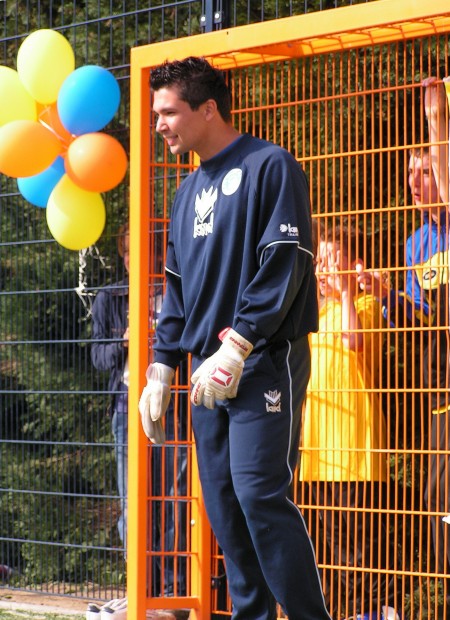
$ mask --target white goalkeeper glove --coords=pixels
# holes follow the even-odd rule
[[[139,408],[143,430],[152,443],[163,444],[165,441],[165,435],[161,419],[168,407],[170,400],[170,395],[171,386],[175,372],[171,367],[161,363],[156,362],[149,365],[146,374],[147,380],[147,384],[142,393],[139,402]]]
[[[222,344],[217,352],[205,360],[192,375],[191,380],[194,386],[191,392],[191,402],[195,405],[202,404],[209,409],[214,409],[216,400],[231,399],[236,397],[239,383],[244,367],[244,362],[253,349],[253,345],[231,328],[225,328],[219,335]]]
[[[151,443],[158,445],[164,445],[166,437],[165,435],[165,431],[163,427],[161,418],[156,421],[152,421],[151,418],[148,418],[148,431],[144,429],[147,436]]]

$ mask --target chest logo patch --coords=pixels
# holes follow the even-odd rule
[[[203,237],[213,232],[214,208],[218,194],[217,187],[215,190],[212,185],[206,192],[203,188],[201,195],[197,194],[195,200],[195,210],[196,216],[194,219],[194,228],[193,237]]]
[[[241,183],[242,177],[242,169],[236,168],[229,171],[224,178],[222,182],[222,191],[224,195],[229,196],[235,193],[238,189]]]

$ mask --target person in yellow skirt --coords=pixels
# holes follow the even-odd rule
[[[364,266],[358,259],[363,249],[360,236],[343,223],[328,218],[321,222],[317,248],[316,274],[321,298],[318,332],[310,335],[311,353],[311,373],[302,429],[300,480],[309,484],[312,500],[320,509],[320,519],[326,541],[327,554],[322,560],[328,565],[342,567],[332,596],[336,618],[346,617],[364,620],[399,619],[396,611],[389,606],[387,578],[373,571],[384,567],[386,540],[384,522],[379,510],[383,505],[383,485],[387,480],[386,427],[379,396],[383,332],[382,303],[376,296],[361,289],[358,278]]]

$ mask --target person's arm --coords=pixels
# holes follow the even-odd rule
[[[143,430],[152,443],[161,445],[165,443],[165,433],[162,423],[162,419],[166,412],[169,405],[171,394],[171,388],[177,366],[182,356],[179,346],[182,332],[182,316],[177,322],[176,317],[179,313],[177,309],[182,307],[181,300],[181,282],[179,276],[166,269],[166,278],[167,286],[161,311],[156,328],[157,341],[153,349],[153,361],[148,367],[146,373],[147,382],[142,392],[139,402],[139,408]]]
[[[428,125],[430,144],[430,158],[433,172],[439,192],[441,200],[444,204],[449,204],[449,191],[448,132],[448,128],[446,120],[446,111],[447,103],[444,85],[435,77],[428,77],[422,83],[425,89],[424,96],[424,107]]]
[[[259,235],[256,259],[259,267],[254,277],[242,293],[240,306],[236,311],[234,329],[252,344],[261,339],[268,341],[280,330],[289,338],[294,338],[312,331],[309,327],[312,323],[310,315],[316,312],[316,298],[310,281],[315,278],[314,272],[309,192],[305,174],[296,161],[284,150],[279,156],[272,159],[262,171],[255,191],[259,197],[259,221],[255,234]],[[290,333],[285,322],[289,314],[294,311],[296,316],[295,327]],[[310,308],[307,303],[314,303]]]
[[[357,290],[357,273],[342,273],[340,266],[339,250],[336,253],[336,265],[337,275],[332,279],[340,296],[342,308],[342,341],[345,347],[356,352],[362,347],[364,338],[361,330],[362,326],[355,305],[354,301]]]
[[[376,299],[381,300],[389,295],[390,291],[389,280],[389,276],[388,272],[375,269],[366,270],[361,262],[356,263],[356,271],[358,275],[357,280],[360,289],[369,294],[374,296]]]
[[[185,353],[180,350],[180,342],[185,323],[183,305],[182,294],[181,277],[177,273],[166,267],[166,288],[156,328],[156,341],[153,348],[153,360],[176,369],[181,360],[185,358]]]
[[[433,318],[430,314],[431,310],[428,304],[424,304],[420,285],[416,278],[414,267],[416,263],[416,244],[422,244],[423,242],[420,229],[407,239],[405,256],[406,260],[405,281],[405,290],[390,289],[388,293],[382,298],[382,304],[383,316],[390,327],[410,327],[414,325],[429,325]]]
[[[313,271],[313,258],[310,252],[296,243],[284,244],[279,243],[267,248],[264,254],[264,260],[256,276],[243,293],[241,307],[236,314],[236,324],[234,329],[254,345],[260,339],[269,340],[279,329],[286,318],[293,305],[302,293],[307,294],[309,279],[315,277]],[[298,317],[301,324],[301,311]]]
[[[178,271],[170,232],[167,253],[166,270],[166,289],[156,328],[156,342],[153,348],[153,361],[148,367],[146,373],[147,382],[142,392],[139,402],[139,409],[143,431],[153,444],[165,444],[165,433],[162,424],[162,419],[166,412],[169,405],[171,394],[171,388],[177,366],[184,356],[179,345],[184,326],[184,316],[182,299],[181,278]]]
[[[144,432],[152,443],[161,445],[165,443],[165,433],[162,423],[162,419],[168,408],[171,396],[171,388],[177,366],[181,357],[179,346],[182,330],[181,326],[172,315],[177,304],[175,301],[181,293],[179,278],[174,274],[166,270],[167,287],[163,302],[163,307],[159,316],[156,328],[157,341],[153,349],[153,362],[149,364],[146,373],[147,382],[141,394],[138,407],[141,417],[141,421]]]
[[[111,322],[111,308],[108,302],[109,298],[109,293],[104,290],[100,290],[97,295],[93,305],[92,314],[93,321],[92,334],[91,359],[93,364],[96,369],[102,371],[111,370],[119,365],[121,361],[127,353],[127,349],[124,342],[120,341],[116,342],[109,342],[113,337]]]

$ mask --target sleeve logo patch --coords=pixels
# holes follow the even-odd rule
[[[294,226],[293,226],[289,223],[287,224],[281,224],[279,228],[281,233],[285,233],[289,236],[298,237],[298,227]]]

